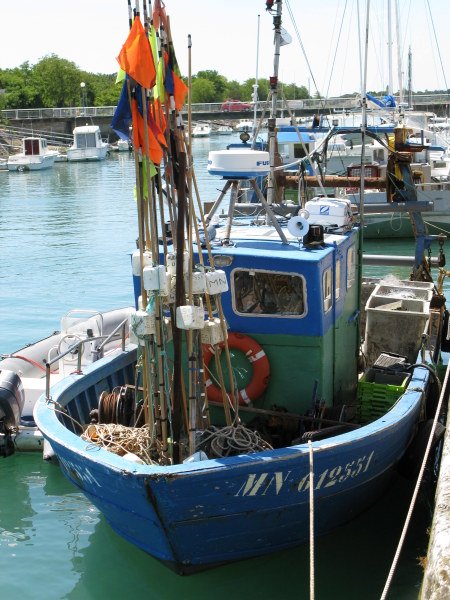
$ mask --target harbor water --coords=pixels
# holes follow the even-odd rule
[[[39,600],[121,598],[204,600],[209,599],[307,599],[310,591],[310,548],[308,544],[282,553],[244,561],[187,577],[178,576],[115,534],[97,509],[65,479],[58,467],[44,463],[40,454],[16,454],[0,461],[0,532],[1,598]],[[0,172],[0,349],[1,354],[13,352],[58,330],[62,316],[71,309],[107,310],[133,304],[130,254],[136,246],[137,212],[133,191],[135,180],[133,155],[118,152],[100,163],[58,163],[48,171],[28,173]],[[397,475],[385,495],[370,510],[314,543],[316,599],[372,600],[380,597],[391,565],[412,495],[414,482]],[[432,476],[422,486],[388,598],[406,600],[417,599],[422,577],[421,558],[426,555],[434,488]],[[194,165],[202,202],[214,200],[223,186],[220,180],[206,174],[208,151],[221,148],[232,139],[220,137],[193,140]],[[412,242],[390,240],[388,254],[413,255]],[[384,243],[367,242],[368,253],[382,253]],[[371,268],[369,275],[383,275],[388,269]],[[406,279],[409,269],[398,269],[395,275]]]

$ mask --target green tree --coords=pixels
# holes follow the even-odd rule
[[[32,108],[42,106],[42,102],[37,91],[34,86],[32,69],[27,61],[19,67],[12,69],[0,70],[0,89],[5,90],[0,99],[0,106],[2,109],[11,108]]]
[[[215,102],[215,88],[213,82],[208,79],[195,77],[192,82],[192,103],[208,103]]]
[[[213,84],[214,88],[214,93],[212,98],[209,102],[222,102],[224,98],[225,91],[227,86],[227,79],[223,76],[219,74],[216,70],[206,70],[204,71],[200,71],[195,75],[195,79],[204,79],[208,80]]]
[[[248,102],[253,101],[254,86],[256,81],[256,78],[248,78],[241,86],[241,91],[242,99]],[[258,101],[263,102],[268,98],[269,85],[268,80],[264,79],[258,79]]]
[[[45,106],[50,107],[62,107],[74,105],[78,105],[80,101],[80,93],[81,73],[74,63],[59,57],[53,54],[45,57],[38,62],[34,68],[33,74],[36,88],[37,88]]]
[[[305,99],[309,97],[307,88],[304,86],[299,87],[293,83],[283,85],[283,89],[286,97],[288,100]]]
[[[123,84],[115,84],[117,74],[94,74],[86,72],[81,72],[82,79],[85,85],[86,106],[113,106],[117,105],[119,99]]]
[[[241,84],[236,80],[232,80],[227,82],[226,88],[225,88],[223,97],[220,99],[223,101],[227,99],[238,100],[242,100],[241,94],[242,94],[241,88]]]

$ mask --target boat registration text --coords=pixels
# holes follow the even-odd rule
[[[316,491],[322,488],[329,488],[343,483],[349,479],[354,479],[367,472],[375,452],[373,451],[367,456],[363,456],[343,465],[338,465],[332,468],[323,469],[319,474],[314,476],[314,490]],[[291,470],[286,473],[278,471],[269,473],[253,474],[248,475],[247,479],[240,487],[235,496],[255,496],[259,495],[263,496],[269,493],[274,493],[278,495],[287,482],[291,490],[293,482],[290,479]],[[306,473],[299,482],[295,484],[295,490],[300,493],[309,490],[311,477],[310,473]]]

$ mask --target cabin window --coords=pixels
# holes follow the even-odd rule
[[[341,261],[340,259],[336,261],[335,270],[335,300],[337,301],[340,297],[340,290],[341,270]]]
[[[324,271],[323,276],[323,305],[325,314],[331,309],[333,301],[332,296],[332,291],[333,287],[332,282],[332,270],[333,269],[329,268]]]
[[[355,280],[355,249],[352,245],[347,252],[347,288],[350,288],[354,284]]]
[[[246,315],[295,316],[302,317],[306,312],[306,298],[305,281],[303,277],[296,274],[277,273],[259,270],[237,270],[232,272],[232,299],[235,312]]]
[[[378,163],[381,164],[385,164],[386,162],[384,149],[382,148],[380,149],[374,149],[373,152],[373,161]]]
[[[306,156],[305,150],[304,149],[301,143],[297,143],[299,144],[294,144],[294,158],[302,158]]]
[[[289,145],[287,144],[278,144],[278,152],[283,162],[287,162],[288,161],[290,156],[289,149]]]
[[[85,134],[77,134],[77,148],[95,148],[96,146],[96,134],[94,133],[87,133]]]

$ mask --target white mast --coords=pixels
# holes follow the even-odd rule
[[[396,0],[395,6],[396,8],[396,26],[397,48],[397,64],[398,70],[399,92],[399,102],[402,103],[403,101],[403,91],[402,72],[401,49],[401,44],[399,24],[399,19],[398,0]]]
[[[257,117],[257,113],[258,91],[258,74],[259,52],[259,44],[260,22],[260,16],[258,13],[257,37],[257,43],[256,64],[256,68],[255,83],[253,87],[254,114],[253,135],[254,135],[256,131]]]
[[[367,103],[366,91],[367,79],[368,51],[369,39],[369,24],[370,0],[367,0],[367,5],[365,37],[364,56],[364,65],[363,84],[361,92],[362,112],[362,138],[361,161],[360,192],[360,236],[363,236],[364,224],[364,207],[365,163],[365,144],[367,121],[367,111],[366,113]]]
[[[393,94],[393,84],[392,61],[392,36],[391,13],[391,0],[388,0],[388,16],[387,14],[388,20],[388,67],[389,71],[388,94]]]
[[[276,120],[277,112],[277,94],[278,80],[279,64],[281,40],[281,23],[282,1],[277,0],[277,12],[273,19],[274,24],[275,36],[274,65],[274,74],[270,79],[270,88],[272,95],[272,99],[271,114],[268,120],[268,133],[269,155],[270,167],[268,176],[267,199],[269,206],[273,203],[274,193],[274,179],[275,157]]]
[[[409,47],[408,56],[408,107],[412,109],[412,56],[411,47]]]

